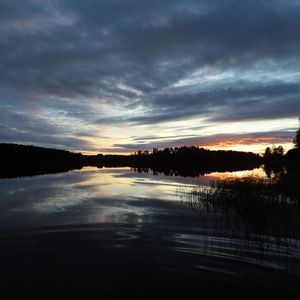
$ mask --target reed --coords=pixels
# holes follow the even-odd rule
[[[196,186],[185,190],[182,194],[185,203],[190,207],[199,213],[224,215],[237,220],[250,231],[258,233],[264,233],[279,236],[291,236],[298,237],[300,232],[300,207],[298,198],[284,193],[280,183],[276,181],[268,181],[254,177],[246,177],[246,178],[223,181],[212,182],[210,186]]]

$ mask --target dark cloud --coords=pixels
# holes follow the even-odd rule
[[[198,91],[192,91],[181,93],[161,94],[148,99],[148,111],[143,115],[126,118],[122,117],[102,118],[97,120],[98,123],[107,124],[128,122],[134,124],[150,124],[185,119],[188,117],[203,116],[212,121],[230,121],[253,120],[266,120],[280,118],[297,117],[300,110],[300,86],[298,83],[276,82],[269,83],[259,82],[243,82],[238,80],[232,84],[228,83],[222,86],[217,86],[213,89],[209,88]]]
[[[300,26],[298,19],[300,8],[289,1],[284,5],[277,1],[217,1],[211,4],[207,1],[172,1],[166,1],[162,4],[156,1],[73,1],[50,1],[44,2],[36,1],[28,2],[30,9],[25,10],[16,2],[12,1],[15,5],[12,14],[19,17],[22,22],[25,14],[29,23],[27,27],[20,24],[18,29],[2,30],[6,41],[2,41],[2,79],[12,81],[23,87],[38,87],[50,93],[72,97],[76,95],[91,96],[102,96],[108,87],[119,82],[124,82],[143,90],[147,84],[156,89],[172,83],[194,69],[206,65],[214,65],[224,68],[234,65],[247,64],[265,57],[269,58],[297,56],[300,44],[299,40]],[[35,19],[44,18],[47,32],[43,32],[43,24],[36,23]],[[49,17],[52,22],[52,27],[47,25]],[[13,4],[9,4],[12,12]],[[114,90],[114,96],[119,95]]]
[[[198,137],[195,135],[179,135],[173,136],[175,135],[163,136],[158,136],[152,135],[154,136],[137,137],[131,137],[133,141],[140,143],[141,142],[149,141],[149,140],[153,141],[157,140],[174,139],[175,136],[176,138],[177,139],[181,138],[185,138]]]

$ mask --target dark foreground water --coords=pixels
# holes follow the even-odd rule
[[[183,202],[180,192],[188,186],[200,183],[205,185],[217,177],[244,176],[244,172],[229,174],[212,174],[199,178],[190,178],[155,176],[145,173],[136,173],[128,169],[106,169],[86,168],[82,170],[62,174],[46,175],[29,178],[6,179],[0,180],[0,287],[5,299],[19,298],[56,299],[141,299],[180,298],[184,299],[213,297],[222,298],[285,297],[300,296],[300,240],[289,233],[284,237],[252,232],[240,221],[229,214],[194,212]],[[261,170],[254,170],[254,174],[262,175]]]

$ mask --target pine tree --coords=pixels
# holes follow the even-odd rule
[[[294,139],[293,138],[293,142],[295,146],[295,148],[300,149],[300,116],[299,119],[299,128]]]

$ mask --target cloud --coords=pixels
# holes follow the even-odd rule
[[[15,142],[29,144],[42,145],[50,147],[67,148],[73,150],[79,149],[88,151],[90,150],[94,150],[93,144],[88,140],[83,137],[75,137],[67,128],[63,128],[57,124],[53,123],[45,118],[33,114],[23,113],[15,113],[2,110],[0,113],[0,118],[3,122],[0,126],[0,142]]]
[[[137,144],[115,144],[114,147],[116,147],[120,150],[127,151],[148,150],[154,147],[164,148],[169,147],[191,146],[208,147],[215,146],[219,146],[220,148],[229,147],[237,145],[270,144],[268,145],[277,144],[283,144],[291,141],[294,135],[294,131],[266,131],[268,132],[255,133],[233,134],[213,134],[208,136],[204,136],[182,137],[170,139],[166,141],[159,141],[145,142],[146,140]]]
[[[298,1],[261,0],[171,1],[116,0],[104,1],[55,0],[41,1],[34,0],[14,1],[2,0],[0,6],[0,108],[6,115],[0,122],[1,140],[16,141],[35,140],[36,128],[46,128],[41,141],[46,144],[59,143],[68,147],[78,142],[78,147],[93,147],[83,143],[82,131],[91,137],[98,128],[129,126],[133,131],[146,125],[154,124],[167,124],[174,121],[202,118],[214,123],[250,120],[266,120],[296,117],[299,111],[300,49],[300,25],[299,20],[300,6]],[[57,141],[57,136],[68,136],[75,141]],[[30,116],[36,121],[34,126],[29,117],[21,122],[20,115]],[[54,122],[63,118],[65,122]]]
[[[299,38],[300,27],[297,22],[300,8],[287,0],[285,6],[275,1],[251,1],[214,1],[213,5],[206,1],[187,1],[183,6],[182,1],[168,1],[159,5],[157,1],[149,3],[145,1],[70,1],[49,1],[45,3],[37,1],[29,1],[24,12],[19,4],[10,5],[11,15],[22,20],[27,17],[27,22],[40,18],[56,20],[60,16],[65,19],[71,19],[70,23],[54,22],[53,28],[48,28],[45,20],[46,32],[25,30],[20,32],[11,28],[2,32],[7,39],[1,44],[7,47],[2,48],[2,79],[9,81],[17,81],[21,87],[38,86],[51,94],[67,95],[100,96],[113,83],[123,82],[146,91],[152,85],[154,89],[171,84],[191,70],[204,65],[214,65],[226,68],[238,65],[248,65],[265,57],[269,59],[296,56],[300,45]],[[168,26],[158,26],[154,24],[161,18],[168,20]],[[30,13],[27,6],[32,7]],[[43,29],[43,23],[38,27]]]

